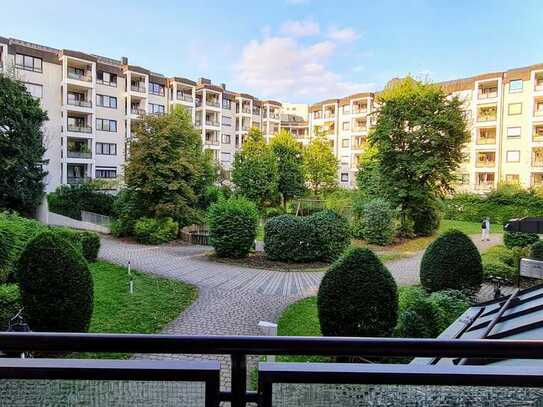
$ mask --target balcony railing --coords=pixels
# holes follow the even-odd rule
[[[477,139],[477,144],[483,145],[490,144],[496,144],[496,137],[483,136],[479,136]]]
[[[73,99],[68,99],[67,102],[68,105],[75,106],[83,107],[87,108],[91,108],[92,106],[92,101]]]
[[[145,109],[137,108],[132,107],[130,110],[131,114],[136,115],[144,115],[146,113]]]
[[[92,153],[89,151],[85,152],[81,151],[72,151],[68,150],[67,153],[67,157],[70,158],[75,158],[88,159],[92,158]]]
[[[543,140],[543,129],[539,130],[534,131],[533,136],[533,141],[536,142],[542,142]]]
[[[491,159],[481,159],[476,162],[476,167],[478,168],[491,167],[495,167],[496,163],[495,159],[489,160]]]
[[[90,182],[90,178],[85,176],[81,177],[74,177],[68,176],[67,179],[67,183],[71,185],[76,185],[88,182],[89,180]]]
[[[488,112],[480,111],[477,116],[477,120],[480,121],[493,121],[497,120],[497,113],[496,111],[492,111]]]
[[[538,399],[543,380],[540,368],[535,366],[490,366],[470,364],[469,360],[543,359],[543,341],[409,339],[393,338],[196,336],[56,333],[0,333],[0,349],[10,353],[33,352],[69,354],[75,352],[126,352],[144,354],[185,354],[230,355],[230,388],[220,391],[220,371],[218,360],[183,361],[153,360],[126,361],[122,360],[26,359],[0,359],[0,379],[7,379],[2,388],[2,403],[8,405],[55,404],[52,399],[68,394],[81,405],[91,404],[89,397],[95,397],[99,392],[103,404],[130,404],[135,392],[150,404],[176,396],[180,405],[218,406],[223,401],[235,407],[257,402],[260,407],[269,407],[277,403],[302,407],[316,405],[352,405],[353,400],[363,400],[370,384],[374,405],[410,405],[428,399],[430,406],[434,395],[439,405],[454,405],[460,395],[465,405],[478,405],[483,399],[487,405],[517,405],[519,401],[528,402],[528,396]],[[259,363],[257,389],[253,391],[247,389],[247,355],[307,355],[389,359],[393,357],[413,357],[459,359],[468,362],[463,364],[304,363]],[[130,381],[129,390],[117,381]],[[86,381],[82,391],[78,383],[81,379]],[[43,380],[49,380],[47,387],[42,386]],[[97,393],[95,386],[101,386]]]
[[[205,140],[205,144],[208,145],[215,145],[215,146],[220,144],[219,139],[217,138],[210,138],[212,139],[206,138]]]
[[[115,81],[105,81],[101,79],[97,79],[96,82],[98,84],[105,85],[103,86],[117,87],[117,82]]]
[[[220,107],[220,104],[218,100],[208,100],[210,99],[206,100],[206,104],[207,106],[216,107]]]
[[[92,133],[92,128],[91,126],[83,125],[72,125],[68,124],[67,126],[67,130],[70,132],[87,133]]]
[[[475,189],[480,190],[487,190],[493,188],[494,184],[494,181],[480,181],[475,185]]]
[[[253,108],[252,114],[255,115],[260,116],[260,110],[254,109]]]
[[[485,99],[496,98],[498,95],[497,88],[496,90],[488,91],[483,91],[479,90],[478,95],[478,99]]]
[[[68,78],[81,81],[90,82],[92,81],[92,76],[86,73],[81,75],[80,73],[68,70],[67,74]]]
[[[335,117],[335,112],[325,112],[324,115],[325,118],[331,118]]]
[[[131,91],[137,92],[140,93],[147,93],[146,87],[143,85],[131,85]]]
[[[220,125],[219,121],[215,120],[206,120],[206,126],[220,127]]]
[[[357,114],[363,113],[367,113],[367,108],[365,107],[356,107],[356,105],[353,105],[353,108],[352,113]]]
[[[249,114],[251,114],[251,109],[249,108],[242,108],[242,113]]]
[[[535,91],[543,91],[543,80],[539,79],[541,80],[537,80],[535,86]]]
[[[187,102],[193,102],[194,99],[192,95],[179,93],[177,95],[177,100],[181,100]]]

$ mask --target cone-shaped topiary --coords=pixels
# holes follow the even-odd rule
[[[423,286],[430,292],[448,289],[462,290],[465,289],[476,289],[481,285],[483,278],[483,270],[481,257],[477,248],[468,236],[458,230],[449,230],[443,234],[428,246],[422,259],[420,270],[420,279]]]
[[[538,241],[531,245],[530,250],[530,258],[534,260],[537,260],[542,261],[543,259],[543,241]]]
[[[350,248],[333,264],[323,278],[319,289],[317,301],[319,318],[322,332],[324,336],[353,336],[386,337],[391,336],[397,323],[398,313],[398,294],[396,284],[390,273],[375,254],[367,248]]]
[[[20,288],[25,317],[33,331],[71,332],[84,332],[88,331],[93,309],[93,282],[87,263],[79,251],[56,232],[47,231],[41,233],[29,241],[21,255],[17,265],[16,275]]]

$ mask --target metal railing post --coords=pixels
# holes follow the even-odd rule
[[[246,363],[246,354],[231,354],[231,390],[232,394],[231,407],[245,407],[246,403],[245,397],[246,397],[247,368]]]

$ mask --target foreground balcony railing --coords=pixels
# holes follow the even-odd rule
[[[68,99],[67,102],[68,105],[75,106],[83,107],[87,108],[91,108],[92,106],[92,101],[73,99]]]
[[[89,405],[91,400],[100,405],[159,405],[176,400],[178,405],[218,406],[220,402],[230,402],[233,407],[245,406],[249,402],[262,406],[367,405],[467,406],[484,404],[498,406],[527,405],[539,399],[543,382],[543,368],[535,364],[520,366],[487,366],[478,364],[479,360],[528,359],[543,359],[543,341],[403,339],[357,338],[204,336],[33,333],[0,333],[0,350],[14,354],[25,352],[37,352],[50,356],[40,359],[0,359],[0,377],[2,384],[0,405],[57,405],[69,395],[73,404]],[[367,358],[416,357],[430,358],[427,364],[312,363],[259,363],[257,392],[247,390],[247,355],[308,355]],[[78,352],[230,355],[230,389],[220,392],[220,365],[210,356],[205,360],[102,360],[49,358],[56,353],[67,354]],[[458,365],[451,363],[432,363],[433,358],[450,358],[461,360]]]
[[[220,103],[216,100],[206,100],[206,102],[207,106],[216,107],[220,107]]]
[[[68,71],[67,74],[68,78],[81,81],[87,82],[91,82],[93,80],[92,79],[91,75],[87,74],[83,74],[72,71]]]
[[[90,181],[90,177],[82,176],[78,177],[74,177],[68,176],[67,179],[67,183],[71,185],[75,185],[82,184],[86,182]]]
[[[136,115],[144,115],[146,113],[145,109],[137,108],[132,107],[130,111],[131,111],[131,114]]]
[[[147,93],[147,90],[145,86],[143,85],[131,85],[131,91],[137,92],[140,93]]]
[[[68,124],[67,126],[67,130],[70,132],[87,133],[92,133],[92,127],[84,125],[72,125]]]
[[[206,126],[220,127],[219,121],[215,120],[206,120]]]
[[[68,149],[67,153],[67,157],[70,158],[77,158],[88,159],[92,158],[92,153],[89,151],[86,152],[82,151],[69,151]]]

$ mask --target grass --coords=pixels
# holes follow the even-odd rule
[[[102,261],[98,261],[89,265],[94,282],[94,308],[89,331],[93,333],[138,333],[147,334],[160,332],[165,325],[179,316],[197,297],[198,293],[195,287],[178,281],[161,278],[133,271],[134,294],[130,295],[128,291],[129,279],[126,268]],[[77,357],[96,358],[128,358],[130,354],[92,353],[77,354]]]

